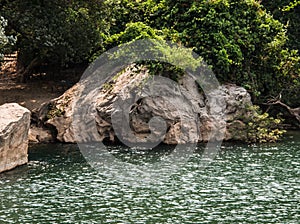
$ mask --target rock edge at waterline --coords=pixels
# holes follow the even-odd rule
[[[200,90],[195,80],[188,76],[184,76],[178,82],[185,99],[177,105],[185,105],[187,100],[193,107],[194,111],[185,110],[184,106],[175,108],[171,104],[158,97],[145,97],[138,102],[136,106],[130,111],[130,124],[132,132],[137,139],[142,139],[150,133],[148,121],[154,116],[160,117],[166,121],[167,128],[167,132],[161,142],[168,144],[183,144],[195,139],[193,136],[197,133],[201,133],[196,140],[199,142],[208,142],[211,138],[219,140],[219,133],[225,130],[224,140],[244,140],[246,133],[243,129],[245,125],[241,119],[244,116],[250,116],[246,106],[252,105],[250,95],[244,88],[233,85],[223,85],[211,93],[215,97],[222,96],[226,103],[223,113],[226,116],[212,116],[210,106],[206,102],[205,96]],[[149,74],[147,70],[142,70],[132,75],[132,70],[128,69],[117,75],[98,90],[94,90],[95,96],[86,96],[85,101],[95,102],[96,113],[93,121],[91,122],[81,119],[88,123],[96,123],[98,133],[100,140],[107,139],[113,141],[117,138],[112,122],[112,116],[117,110],[114,105],[118,97],[128,99],[133,96],[125,93],[131,92],[140,86],[149,78]],[[80,81],[61,96],[46,103],[40,108],[34,112],[33,117],[38,126],[47,127],[51,129],[55,134],[54,139],[66,143],[76,143],[74,126],[72,124],[74,110],[76,99],[80,94],[84,87]],[[186,123],[181,124],[178,120],[178,112],[184,117],[193,117],[197,115],[197,123],[193,125]],[[80,136],[83,139],[88,139],[87,130]],[[214,129],[214,136],[208,135]],[[189,130],[184,133],[180,132],[185,129]],[[121,132],[126,133],[126,130],[118,130]],[[130,141],[130,135],[126,140]],[[191,130],[191,126],[196,128]]]

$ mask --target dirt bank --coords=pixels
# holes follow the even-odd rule
[[[35,108],[38,108],[41,104],[59,96],[68,88],[74,83],[78,80],[81,74],[79,73],[72,77],[64,76],[59,76],[54,79],[49,79],[44,73],[38,74],[33,75],[31,79],[26,83],[21,83],[17,81],[16,64],[16,60],[8,60],[2,64],[0,74],[0,105],[7,103],[15,102],[31,110]]]

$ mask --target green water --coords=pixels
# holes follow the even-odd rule
[[[0,175],[0,223],[166,223],[300,223],[300,135],[294,132],[293,137],[289,136],[283,142],[275,144],[250,146],[239,144],[226,144],[214,160],[206,169],[198,169],[197,163],[201,160],[201,150],[195,153],[186,164],[163,182],[146,185],[127,185],[95,171],[85,160],[76,146],[70,145],[47,145],[30,147],[30,161],[28,165]],[[162,153],[158,151],[149,154],[137,155],[121,152],[122,156],[128,157],[132,160],[142,160],[155,161],[155,157],[160,157]],[[116,151],[120,150],[120,146],[111,146]]]

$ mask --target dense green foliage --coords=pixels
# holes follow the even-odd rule
[[[210,65],[220,81],[234,83],[243,86],[248,89],[256,102],[264,102],[271,97],[283,92],[286,102],[300,104],[299,100],[293,98],[294,95],[299,93],[300,56],[295,49],[299,49],[299,6],[298,1],[273,1],[260,3],[255,0],[113,0],[72,1],[64,0],[46,1],[42,0],[1,0],[2,14],[9,20],[8,31],[18,37],[16,47],[19,52],[19,59],[26,67],[32,60],[37,59],[41,63],[63,66],[75,63],[87,62],[109,49],[120,44],[143,38],[152,38],[162,40],[169,40],[192,49]],[[164,68],[172,72],[177,71],[164,64],[150,64],[154,71],[160,72]]]
[[[80,63],[89,59],[91,53],[96,46],[99,47],[102,41],[101,34],[105,33],[107,27],[105,24],[105,7],[103,1],[98,0],[86,1],[78,1],[56,0],[51,1],[35,0],[14,0],[12,1],[2,1],[1,7],[3,8],[3,13],[9,21],[10,32],[18,36],[18,41],[16,47],[19,52],[19,62],[21,62],[26,66],[35,58],[44,63],[59,66],[63,66],[72,63]]]
[[[251,0],[194,1],[186,0],[176,1],[166,0],[162,1],[154,0],[136,1],[122,0],[114,5],[121,6],[122,10],[116,6],[114,14],[115,18],[119,22],[113,27],[112,31],[118,31],[126,28],[126,21],[141,21],[154,28],[166,31],[174,35],[165,37],[176,41],[185,46],[193,48],[198,54],[204,58],[207,63],[213,66],[213,69],[219,79],[224,82],[232,82],[246,87],[257,101],[264,101],[272,95],[276,95],[288,86],[295,86],[299,81],[299,65],[300,59],[298,53],[292,49],[288,49],[286,42],[288,38],[285,25],[272,17],[258,2]]]
[[[300,50],[300,41],[299,37],[300,33],[300,1],[286,0],[275,0],[271,1],[263,0],[262,3],[273,16],[284,24],[288,25],[287,26],[287,34],[289,38],[287,42],[287,45],[291,48]]]
[[[299,40],[300,32],[300,0],[277,0],[269,1],[263,0],[262,3],[273,16],[287,26],[287,37],[288,37],[287,41],[286,46],[291,49],[296,49],[300,52],[300,38]],[[283,97],[284,101],[293,106],[299,106],[300,104],[299,96],[300,92],[298,83],[295,85],[287,85],[287,88],[283,88]],[[295,76],[298,73],[294,73]]]

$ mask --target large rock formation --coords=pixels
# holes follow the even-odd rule
[[[36,121],[47,127],[52,127],[56,133],[56,139],[62,142],[90,141],[108,139],[113,141],[116,137],[126,143],[135,142],[152,142],[159,141],[169,144],[174,144],[192,142],[205,142],[211,140],[233,139],[238,140],[239,136],[235,135],[235,130],[243,128],[244,124],[240,118],[247,113],[247,106],[251,104],[251,98],[245,89],[234,85],[224,85],[210,92],[208,96],[201,92],[198,84],[189,76],[184,76],[175,84],[168,79],[159,79],[155,83],[155,90],[144,84],[152,78],[146,69],[142,69],[134,73],[130,67],[128,69],[118,74],[100,87],[92,83],[88,84],[81,82],[65,92],[62,96],[43,105],[34,115]],[[73,125],[74,112],[79,117]],[[208,99],[213,99],[210,103]]]
[[[5,105],[0,106],[0,172],[6,171],[14,168],[20,165],[26,164],[28,161],[28,134],[30,123],[30,111],[27,109],[15,103],[3,104]]]

